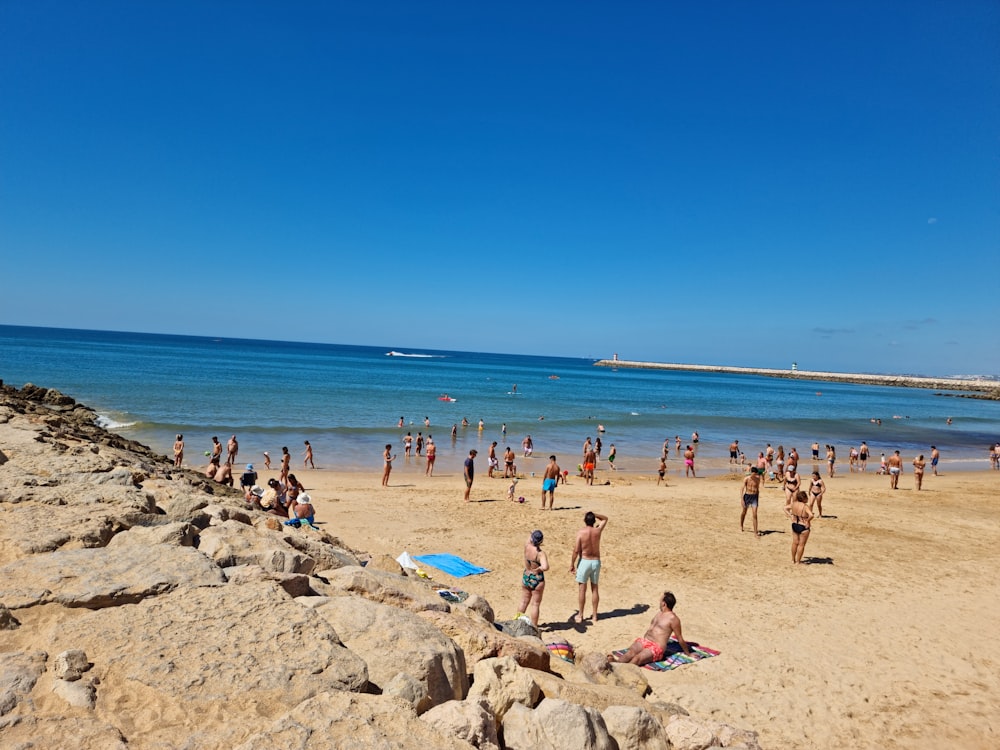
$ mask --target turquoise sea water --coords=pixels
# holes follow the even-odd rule
[[[282,446],[289,446],[294,466],[300,466],[304,439],[313,444],[318,468],[380,471],[382,446],[391,442],[402,457],[402,435],[431,432],[438,447],[438,472],[457,470],[470,447],[484,452],[493,440],[519,454],[522,437],[532,435],[536,458],[556,453],[565,467],[575,466],[583,440],[603,424],[604,455],[614,442],[622,470],[653,474],[664,438],[671,438],[670,470],[679,469],[672,437],[688,442],[693,431],[700,432],[699,463],[708,470],[725,471],[730,440],[738,439],[749,460],[768,443],[796,448],[805,456],[812,441],[834,444],[844,471],[849,447],[866,440],[874,456],[897,449],[909,458],[937,444],[945,465],[988,471],[987,446],[1000,439],[1000,403],[962,398],[927,390],[797,381],[752,376],[593,367],[593,360],[408,349],[400,343],[374,347],[0,326],[0,380],[19,387],[28,382],[59,389],[97,410],[112,429],[168,454],[176,432],[185,434],[187,463],[198,465],[214,434],[224,443],[234,433],[240,441],[240,461],[260,464],[266,449],[276,462]],[[459,424],[457,439],[450,438],[452,424]],[[391,351],[417,356],[386,356]],[[446,393],[456,401],[438,400]]]

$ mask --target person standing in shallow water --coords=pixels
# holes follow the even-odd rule
[[[305,447],[303,464],[303,468],[310,468],[315,469],[313,458],[313,450],[309,440],[305,440],[304,443]]]

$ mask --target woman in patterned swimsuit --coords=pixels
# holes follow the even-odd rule
[[[538,626],[539,611],[545,585],[544,573],[549,567],[546,554],[539,548],[544,539],[543,534],[540,530],[534,530],[524,548],[524,556],[525,566],[522,578],[522,596],[519,611],[527,615],[534,626]]]

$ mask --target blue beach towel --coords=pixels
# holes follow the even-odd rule
[[[490,572],[488,569],[472,564],[457,556],[445,553],[414,556],[413,559],[425,565],[433,567],[455,577],[462,577]]]

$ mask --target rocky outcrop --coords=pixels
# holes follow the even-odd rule
[[[3,746],[84,750],[225,747],[253,750],[260,748],[514,749],[642,748],[724,746],[756,748],[756,734],[722,724],[697,721],[676,705],[655,702],[642,671],[627,665],[609,667],[601,654],[579,655],[578,666],[552,660],[537,630],[522,621],[495,623],[491,604],[473,593],[462,602],[446,601],[427,580],[409,577],[384,555],[365,567],[368,556],[322,530],[292,529],[246,506],[241,494],[174,467],[163,457],[96,426],[93,412],[60,393],[29,385],[20,391],[0,385],[0,732]]]

